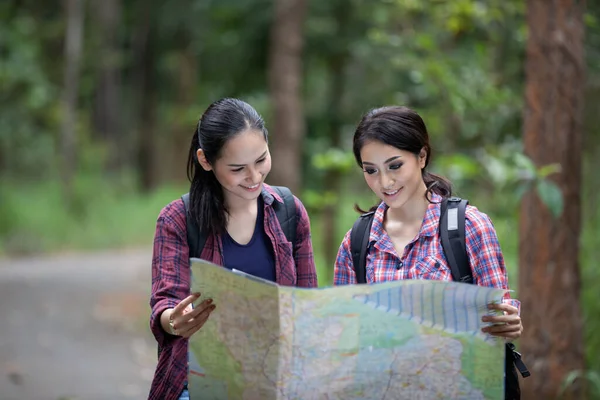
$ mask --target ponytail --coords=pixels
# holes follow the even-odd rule
[[[190,190],[190,207],[189,212],[197,224],[201,232],[206,232],[210,234],[217,235],[226,231],[227,211],[224,204],[224,197],[222,188],[215,176],[213,171],[206,171],[200,164],[197,158],[197,151],[200,147],[197,130],[194,134],[190,148],[187,164],[187,176],[191,183]]]
[[[423,169],[422,174],[423,180],[427,188],[426,194],[426,198],[431,204],[431,194],[434,193],[443,197],[444,198],[448,198],[452,196],[452,186],[450,182],[446,179],[438,175],[430,173]]]
[[[354,210],[361,214],[361,215],[369,212],[373,212],[377,210],[377,209],[381,203],[381,200],[380,202],[374,205],[367,210],[363,210],[356,202],[354,205]]]

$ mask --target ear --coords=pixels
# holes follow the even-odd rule
[[[198,149],[196,155],[197,153],[197,158],[199,163],[204,170],[206,171],[210,171],[212,170],[212,166],[211,165],[208,161],[202,149]]]
[[[420,152],[418,156],[418,160],[420,168],[422,169],[426,167],[427,165],[427,152],[425,147],[423,147]]]

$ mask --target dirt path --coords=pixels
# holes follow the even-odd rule
[[[65,400],[145,399],[147,395],[155,364],[155,343],[147,325],[151,254],[150,249],[133,250],[20,259],[16,260],[0,259],[0,400]]]

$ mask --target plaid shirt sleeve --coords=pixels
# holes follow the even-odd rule
[[[302,203],[298,198],[294,197],[296,206],[297,222],[296,241],[294,249],[294,258],[296,267],[297,281],[297,286],[312,288],[317,287],[318,283],[315,264],[311,238],[310,222],[307,211]]]
[[[469,254],[469,259],[471,260],[475,283],[481,286],[509,289],[508,284],[507,273],[504,259],[496,232],[490,219],[487,215],[479,211],[474,207],[468,206],[466,218],[466,244]],[[504,296],[503,301],[516,307],[520,311],[520,301],[510,298],[510,292]]]
[[[352,260],[350,246],[350,239],[351,229],[345,235],[342,243],[339,248],[335,263],[333,285],[341,285],[356,284],[357,282]]]
[[[190,280],[189,267],[189,250],[187,245],[185,211],[182,200],[176,200],[165,207],[161,212],[157,220],[153,251],[152,268],[152,285],[150,303],[152,309],[150,323],[151,329],[159,345],[164,346],[166,340],[173,337],[165,333],[160,323],[160,316],[164,310],[175,307],[179,302],[189,295]]]

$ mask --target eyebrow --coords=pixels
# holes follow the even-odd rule
[[[242,167],[246,166],[246,164],[228,164],[229,167]],[[257,161],[266,156],[268,151],[269,150],[265,150],[265,152],[260,156],[255,160]]]
[[[384,163],[385,164],[389,163],[393,161],[402,157],[403,156],[395,156],[386,160]],[[374,165],[376,164],[367,161],[363,161],[362,164],[370,165]]]

